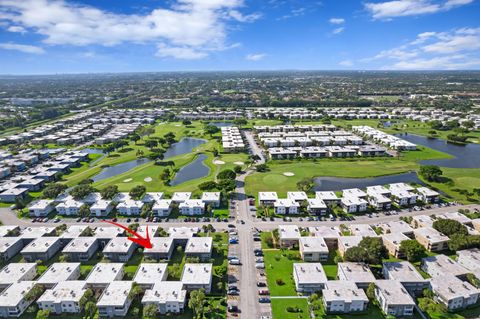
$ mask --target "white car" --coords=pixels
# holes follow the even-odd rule
[[[256,269],[265,269],[265,267],[264,263],[256,263],[255,266]]]

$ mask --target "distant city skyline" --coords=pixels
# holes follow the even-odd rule
[[[169,1],[151,0],[125,1],[103,0],[0,0],[0,74],[37,74],[123,72],[278,70],[480,70],[480,5],[478,0],[393,0],[333,1],[268,0],[260,1],[238,0],[173,0]]]

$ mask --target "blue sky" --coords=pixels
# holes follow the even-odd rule
[[[152,0],[0,0],[0,74],[29,74],[211,70],[282,70],[286,69],[345,70],[369,70],[480,69],[480,0],[328,0],[312,1],[290,0],[172,0],[168,1]]]

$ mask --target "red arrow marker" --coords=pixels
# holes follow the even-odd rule
[[[136,237],[128,237],[128,240],[132,241],[145,248],[150,249],[153,247],[150,240],[148,229],[148,224],[146,227],[146,238],[144,238],[140,235],[134,231],[120,224],[107,220],[101,220],[104,222],[109,223],[115,226],[119,227],[123,229],[134,236]]]

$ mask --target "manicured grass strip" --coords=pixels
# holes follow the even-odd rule
[[[266,271],[268,287],[272,296],[295,296],[297,295],[295,287],[295,283],[293,277],[293,264],[303,262],[300,258],[298,251],[280,250],[269,250],[264,252],[264,260]]]
[[[282,298],[280,299],[272,299],[271,302],[273,319],[310,319],[310,314],[308,308],[308,303],[306,298]],[[299,312],[290,312],[286,309],[290,307],[295,310]]]

